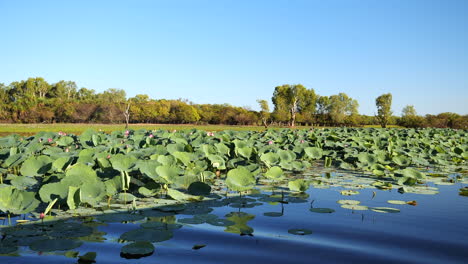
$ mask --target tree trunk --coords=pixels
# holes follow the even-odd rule
[[[129,121],[130,114],[129,111],[130,106],[130,102],[129,102],[126,109],[124,113],[126,124],[125,129],[128,129]]]

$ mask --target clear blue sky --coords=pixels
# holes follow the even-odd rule
[[[271,99],[275,85],[300,83],[322,95],[330,95],[344,92],[360,102],[360,114],[375,114],[375,97],[390,91],[393,95],[393,110],[398,116],[405,105],[413,104],[419,114],[434,114],[447,111],[468,114],[468,0],[370,0],[329,0],[325,1],[303,0],[256,0],[116,1],[44,1],[0,0],[0,82],[7,84],[13,81],[40,76],[51,82],[62,80],[73,80],[81,87],[103,91],[109,88],[120,88],[126,90],[128,96],[144,93],[155,99],[169,99],[186,98],[196,103],[226,103],[258,109],[256,99]]]

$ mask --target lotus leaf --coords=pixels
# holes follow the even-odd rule
[[[309,158],[318,160],[319,158],[320,160],[323,154],[322,149],[317,147],[308,147],[304,149],[304,151]]]
[[[111,157],[110,160],[111,163],[113,168],[120,171],[130,171],[135,165],[137,160],[138,159],[133,156],[129,155],[118,154]]]
[[[192,195],[200,196],[201,195],[205,196],[210,194],[211,190],[210,184],[209,186],[208,184],[201,182],[192,182],[188,188],[188,193]]]
[[[140,242],[136,242],[123,246],[121,250],[121,256],[128,259],[134,259],[148,256],[152,255],[155,249],[155,248],[152,243],[151,243],[147,241],[138,241]]]
[[[307,229],[290,229],[289,228],[288,233],[296,235],[308,235],[312,234],[312,231]]]
[[[40,240],[36,241],[31,244],[30,248],[35,251],[46,252],[57,251],[61,251],[73,249],[81,246],[83,242],[74,240],[66,239],[46,239],[44,240]]]
[[[288,182],[288,186],[291,191],[300,192],[304,192],[308,189],[310,185],[309,184],[306,180],[302,179],[295,179],[297,180],[290,181]]]
[[[29,176],[31,177],[36,176],[40,176],[45,174],[51,169],[52,165],[52,159],[46,156],[42,155],[42,156],[35,157],[31,157],[24,161],[24,162],[21,167],[20,171],[23,176]]]
[[[174,236],[173,235],[172,231],[168,230],[157,230],[144,228],[141,228],[133,230],[123,233],[120,237],[120,239],[127,241],[131,241],[142,242],[146,241],[153,242],[160,242],[165,241],[170,239]]]
[[[227,175],[226,182],[227,187],[232,190],[240,192],[248,190],[253,188],[256,182],[254,177],[250,171],[244,167],[238,167],[238,168],[230,170]]]
[[[280,179],[284,178],[284,174],[283,170],[279,167],[275,166],[276,167],[272,167],[264,174],[268,179],[277,180],[282,180]]]

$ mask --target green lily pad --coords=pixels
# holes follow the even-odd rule
[[[289,228],[288,233],[296,235],[308,235],[312,234],[312,231],[307,229],[290,229]]]
[[[81,246],[83,242],[74,240],[66,239],[46,239],[44,240],[40,240],[33,242],[30,246],[31,249],[35,251],[45,252],[60,251],[70,250]]]
[[[335,212],[335,210],[330,208],[310,208],[311,213],[312,212],[319,213],[331,213]]]
[[[397,204],[402,205],[406,204],[406,201],[396,200],[388,200],[387,203],[393,204]]]
[[[253,188],[255,184],[255,179],[251,172],[247,169],[244,167],[239,167],[236,169],[230,170],[227,175],[226,181],[225,182],[229,189],[233,190],[234,191],[245,191]]]
[[[170,239],[174,236],[173,235],[172,231],[168,230],[160,230],[144,228],[141,228],[133,230],[123,233],[120,237],[120,239],[127,241],[131,241],[142,242],[146,241],[153,242],[160,242],[165,241]]]
[[[369,208],[369,207],[361,205],[347,204],[342,204],[341,207],[346,209],[357,210],[357,211],[368,210]]]
[[[129,222],[138,221],[144,219],[145,217],[141,215],[135,214],[126,214],[120,213],[122,214],[105,214],[97,216],[96,219],[99,221],[110,223],[117,222]]]
[[[399,209],[387,207],[371,207],[370,209],[373,211],[381,213],[399,213],[400,211]]]
[[[152,255],[155,249],[154,245],[151,243],[147,241],[138,241],[140,242],[136,242],[123,246],[121,250],[121,257],[128,259],[136,259]]]
[[[348,196],[355,195],[359,194],[359,191],[353,190],[342,190],[344,191],[340,191],[341,195]]]
[[[308,189],[310,185],[309,184],[306,180],[302,179],[295,179],[297,180],[290,181],[288,182],[288,186],[291,191],[300,192],[304,192]]]

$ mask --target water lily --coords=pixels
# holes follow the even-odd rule
[[[305,142],[304,140],[300,140],[300,142],[301,144]]]
[[[45,214],[43,212],[39,214],[41,215],[39,217],[42,221],[45,217]]]
[[[151,134],[150,133],[149,138],[153,138],[154,136],[155,135]]]
[[[107,155],[107,159],[110,159],[111,157],[111,155]]]
[[[54,140],[52,138],[48,138],[48,142],[50,143]]]
[[[207,132],[207,136],[214,136],[214,133],[212,132]]]
[[[178,131],[176,130],[175,128],[172,132],[174,133]]]
[[[66,147],[65,152],[69,152],[69,148],[67,148]]]
[[[272,145],[273,143],[273,141],[271,140],[267,142],[269,143],[267,144]]]
[[[129,136],[129,132],[130,133],[127,129],[125,132],[125,136]]]

